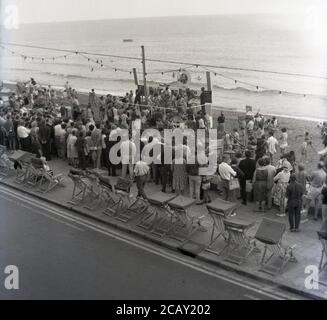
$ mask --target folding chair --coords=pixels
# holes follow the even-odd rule
[[[36,186],[38,182],[42,177],[44,170],[43,166],[43,162],[38,158],[31,158],[31,161],[29,167],[28,165],[26,180],[27,184],[34,186]]]
[[[55,187],[58,185],[62,185],[62,184],[65,179],[65,177],[60,173],[61,174],[52,175],[47,172],[48,171],[43,170],[43,174],[42,175],[39,183],[39,187],[38,191],[43,192],[41,193],[46,193],[50,191]]]
[[[103,212],[105,214],[111,216],[119,216],[130,204],[131,206],[131,199],[130,190],[133,183],[133,181],[131,180],[119,177],[117,181],[117,184],[113,187],[114,193],[117,198],[117,200],[111,207],[107,207]]]
[[[172,230],[174,221],[174,215],[167,203],[177,196],[161,192],[159,192],[148,197],[148,201],[149,205],[143,217],[137,226],[149,231],[154,234],[161,237],[163,236]]]
[[[115,194],[113,186],[109,177],[101,176],[101,174],[98,178],[101,189],[100,196],[100,201],[102,200],[104,203],[105,209],[110,208],[115,206],[119,200],[117,196]]]
[[[96,207],[100,205],[101,201],[101,190],[102,192],[101,186],[99,182],[98,176],[99,176],[95,171],[91,170],[86,170],[84,178],[84,181],[87,187],[88,192],[86,196],[87,200],[87,204],[83,207],[90,210],[94,210]]]
[[[29,170],[30,163],[26,162],[20,162],[16,164],[16,176],[14,181],[18,184],[22,184],[25,183],[28,177],[28,172],[29,174],[28,168]]]
[[[114,218],[116,219],[125,223],[126,223],[143,215],[146,211],[149,206],[147,199],[144,199],[140,197],[137,197],[131,201],[129,205],[124,209],[126,210],[121,210],[117,216]]]
[[[286,224],[278,221],[266,218],[263,218],[261,223],[255,235],[255,239],[259,241],[264,244],[264,250],[260,265],[262,267],[258,270],[272,275],[280,274],[288,262],[297,262],[297,261],[293,254],[293,251],[296,246],[286,246],[282,245],[282,237],[285,232],[286,228]],[[268,251],[270,255],[266,258]]]
[[[245,232],[255,224],[240,220],[230,220],[224,219],[224,225],[225,229],[228,234],[227,244],[223,250],[219,253],[222,254],[226,249],[226,253],[224,259],[225,260],[233,263],[240,264],[244,263],[248,256],[253,252],[260,252],[256,245],[255,239],[249,237]]]
[[[130,189],[132,185],[133,181],[126,179],[119,179],[115,188],[117,194],[119,198],[120,204],[116,213],[115,219],[126,223],[144,214],[147,209],[149,205],[147,199],[143,199],[142,197],[133,197],[130,193]]]
[[[209,214],[213,221],[212,229],[211,234],[209,246],[206,250],[211,253],[217,254],[216,250],[211,249],[220,236],[227,240],[227,234],[225,230],[224,221],[226,218],[234,213],[238,206],[238,204],[223,200],[217,199],[211,203],[207,205],[207,209]]]
[[[87,196],[88,186],[82,178],[85,174],[81,171],[74,170],[70,170],[68,176],[73,182],[74,186],[72,194],[71,201],[66,202],[75,206],[80,204],[81,202],[85,200],[86,196]]]
[[[322,272],[327,266],[327,232],[319,231],[318,232],[317,231],[318,235],[320,241],[322,245],[322,249],[320,262],[319,267],[319,272]],[[325,259],[325,264],[324,262]]]
[[[204,217],[203,215],[199,217],[191,217],[188,213],[189,209],[195,202],[195,200],[191,198],[182,196],[178,196],[172,200],[168,202],[168,204],[175,219],[172,230],[168,236],[178,241],[185,241],[189,240],[193,233],[200,229],[201,225],[201,221]]]

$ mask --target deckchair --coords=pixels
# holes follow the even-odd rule
[[[25,162],[21,162],[16,164],[16,176],[14,181],[18,184],[22,184],[26,182],[27,178],[28,178],[29,170],[30,163]]]
[[[216,199],[211,203],[207,205],[207,209],[209,214],[213,221],[211,233],[210,242],[208,247],[206,251],[216,254],[218,254],[216,250],[212,249],[217,240],[221,237],[227,241],[228,235],[225,229],[224,223],[224,219],[234,214],[238,206],[238,204],[220,199]]]
[[[227,244],[220,254],[225,253],[224,260],[234,263],[239,264],[243,264],[252,252],[260,252],[256,245],[256,241],[247,234],[247,230],[253,226],[253,223],[248,222],[236,219],[231,220],[224,219],[224,226],[228,236]]]
[[[178,196],[167,203],[169,206],[173,215],[174,219],[173,228],[168,236],[178,241],[185,241],[189,240],[193,233],[200,229],[204,230],[204,228],[201,224],[201,220],[205,217],[203,215],[199,217],[190,215],[189,212],[190,207],[195,203],[195,200],[191,198],[182,196]]]
[[[114,194],[117,200],[112,206],[106,208],[103,212],[105,214],[111,216],[118,216],[131,205],[131,197],[130,190],[133,183],[133,181],[131,180],[119,177],[116,184],[113,187]]]
[[[36,186],[38,182],[42,177],[44,169],[43,166],[43,162],[38,158],[31,158],[31,161],[29,167],[28,165],[26,181],[28,185]]]
[[[164,193],[163,192],[159,192],[152,195],[148,196],[148,201],[149,205],[146,211],[144,211],[144,215],[138,225],[141,228],[151,232],[153,234],[162,237],[167,234],[173,229],[175,220],[174,215],[172,211],[168,206],[168,202],[174,199],[177,195]]]
[[[278,221],[266,218],[263,218],[261,223],[255,235],[255,239],[259,241],[264,244],[264,250],[259,271],[261,271],[272,275],[276,275],[281,273],[289,261],[290,262],[298,262],[294,256],[293,252],[296,245],[286,246],[282,244],[282,237],[285,232],[286,228],[286,224]],[[267,253],[269,255],[267,258]]]
[[[86,170],[84,178],[84,181],[87,187],[87,194],[86,199],[87,197],[87,204],[83,207],[93,211],[96,207],[100,205],[101,201],[101,190],[102,190],[99,182],[98,175],[95,171],[90,170]]]
[[[111,178],[99,175],[101,176],[97,177],[99,178],[99,183],[101,188],[100,199],[104,202],[105,210],[106,212],[107,208],[110,208],[115,207],[117,203],[119,200],[117,196],[114,191],[113,184],[112,186]]]
[[[68,177],[72,180],[74,185],[71,200],[66,203],[68,203],[74,205],[78,205],[83,201],[84,201],[87,195],[88,186],[84,181],[82,178],[84,176],[84,172],[80,170],[71,169],[68,175]]]
[[[65,177],[61,173],[54,175],[51,174],[45,170],[43,170],[41,178],[39,183],[39,187],[38,191],[43,192],[41,193],[46,193],[50,191],[55,187],[58,185],[62,185],[62,184],[65,179]]]

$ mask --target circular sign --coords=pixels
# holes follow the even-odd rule
[[[178,78],[178,82],[183,83],[181,84],[186,85],[190,83],[191,81],[191,77],[189,73],[185,70],[181,70],[178,75],[177,80]]]

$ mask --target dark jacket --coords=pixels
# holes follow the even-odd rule
[[[238,179],[242,179],[240,180],[244,179],[245,175],[243,171],[236,165],[233,165],[231,166],[233,170],[237,173],[236,178]]]
[[[301,206],[303,193],[303,186],[296,182],[291,182],[287,187],[286,192],[286,196],[288,200],[287,206],[290,207],[297,207]]]
[[[246,159],[240,161],[238,168],[244,173],[244,175],[243,179],[248,180],[252,180],[253,178],[254,173],[256,169],[256,161],[253,159],[246,158]]]
[[[39,138],[42,144],[46,143],[50,140],[51,136],[51,129],[46,125],[40,125],[39,130]]]
[[[194,163],[196,164],[187,164],[186,168],[188,175],[193,176],[198,176],[199,174],[199,167],[198,163]]]
[[[76,147],[78,153],[84,152],[86,146],[86,142],[84,137],[78,137],[75,143],[75,147]]]

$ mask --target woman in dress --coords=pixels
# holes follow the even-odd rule
[[[282,128],[282,132],[280,140],[280,149],[281,155],[284,155],[286,151],[286,149],[288,146],[288,135],[287,130],[286,128]]]
[[[267,195],[267,186],[268,172],[265,166],[265,160],[261,158],[261,159],[258,160],[258,166],[256,170],[255,171],[253,178],[253,189],[254,199],[256,203],[257,207],[257,211],[261,212],[265,212],[264,207]]]
[[[78,154],[77,149],[75,145],[77,138],[77,129],[74,128],[69,135],[67,139],[67,157],[69,161],[70,165],[74,166],[72,167],[77,167]]]
[[[277,216],[281,217],[285,216],[286,201],[286,190],[289,182],[290,176],[290,172],[289,167],[285,166],[284,166],[282,171],[279,172],[274,178],[275,185],[274,187],[273,194],[274,204],[278,206],[279,206],[280,212]]]
[[[187,179],[186,162],[185,158],[183,156],[183,150],[182,146],[177,146],[175,150],[175,157],[172,164],[172,190],[174,190],[175,191],[177,195],[183,194],[187,184]]]

